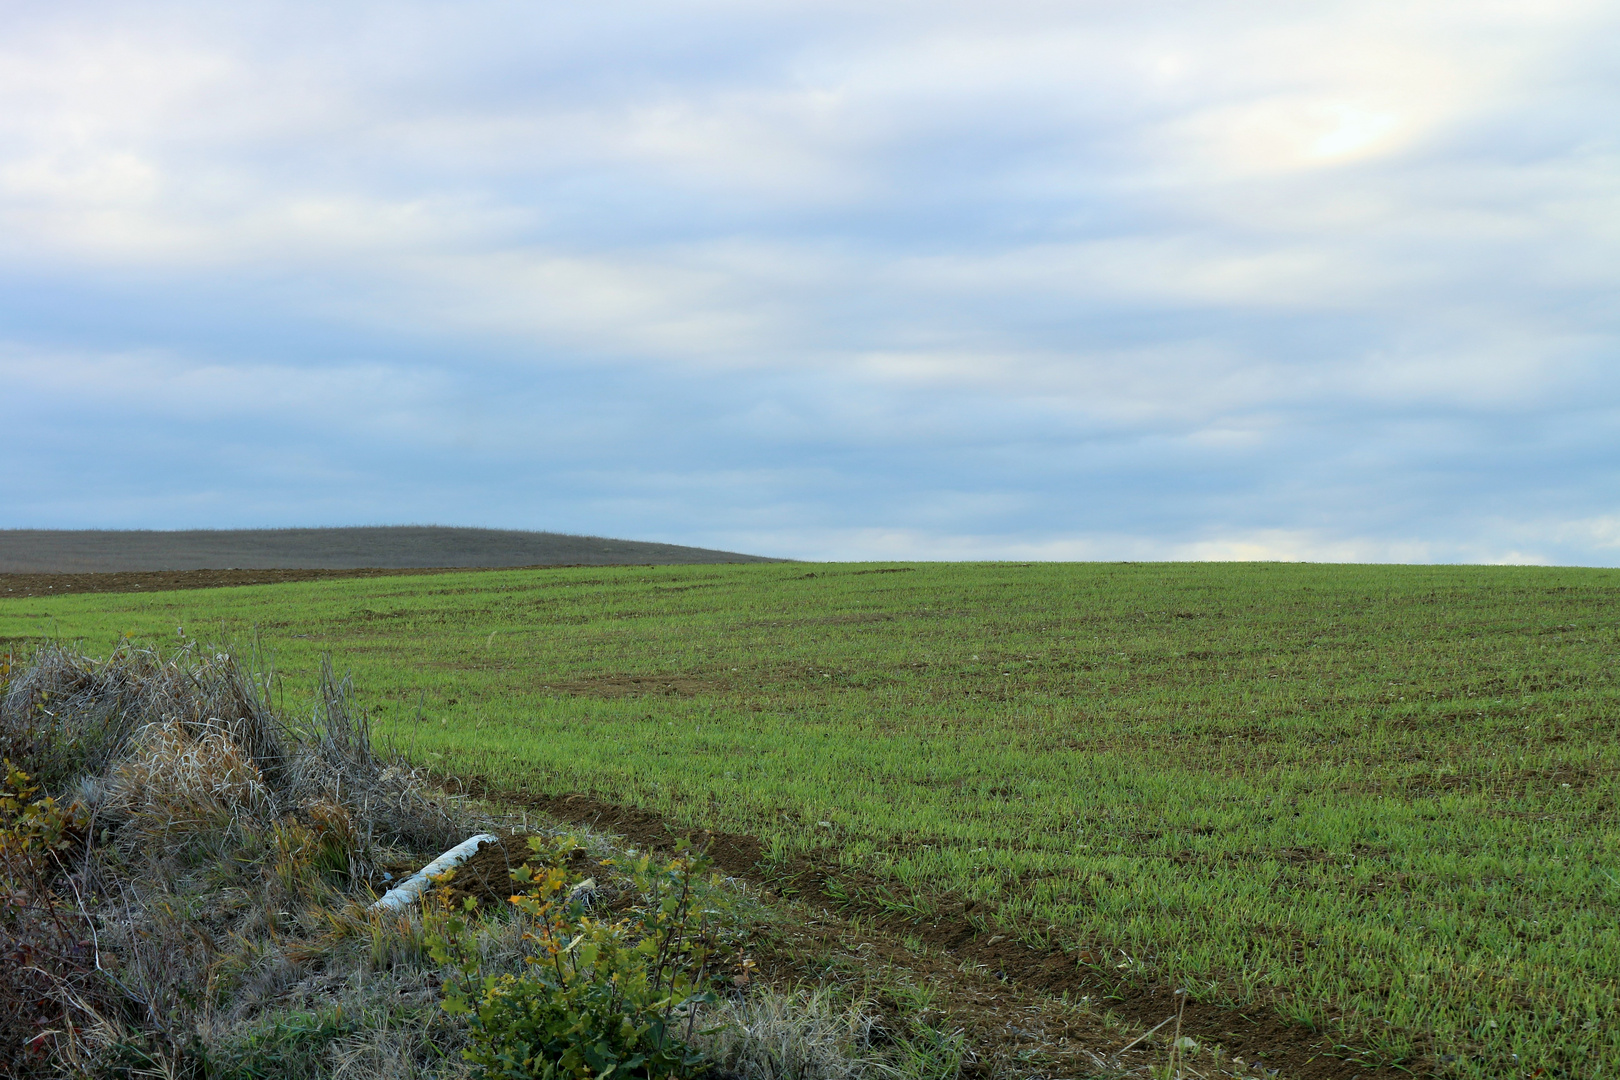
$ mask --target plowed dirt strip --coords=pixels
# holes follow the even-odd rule
[[[0,574],[0,598],[13,598],[93,593],[153,592],[308,581],[335,578],[360,578],[453,572],[443,569],[376,569],[346,570],[293,569],[243,570],[148,571],[46,574],[14,573]]]
[[[1104,1008],[1138,1029],[1152,1028],[1177,1011],[1173,987],[1130,987],[1111,977],[1100,954],[1035,950],[1003,936],[977,930],[958,903],[951,914],[920,924],[878,909],[845,911],[860,917],[859,932],[832,912],[822,911],[802,928],[802,947],[785,949],[792,941],[779,942],[769,961],[780,969],[808,968],[825,949],[852,948],[865,963],[905,971],[939,989],[946,1009],[966,1026],[980,1052],[1028,1075],[1038,1058],[1059,1069],[1049,1075],[1092,1075],[1097,1069],[1087,1050],[1105,1053],[1129,1041],[1099,1018]],[[704,830],[675,830],[650,811],[603,802],[584,795],[543,796],[493,789],[472,780],[466,787],[492,799],[535,807],[560,820],[616,834],[644,848],[669,849],[681,838],[704,845],[722,871],[762,888],[795,893],[814,909],[824,900],[829,880],[855,885],[848,870],[801,859],[784,869],[761,866],[764,849],[755,836]],[[1189,999],[1181,1023],[1181,1032],[1253,1064],[1257,1072],[1297,1080],[1393,1080],[1431,1074],[1425,1069],[1368,1068],[1328,1055],[1332,1049],[1314,1032],[1260,1011],[1252,1015]],[[1067,1008],[1062,1001],[1091,997],[1097,1013]],[[902,944],[905,937],[920,939],[932,952],[920,954]]]
[[[147,571],[42,574],[26,573],[0,573],[0,599],[92,593],[96,594],[169,591],[338,579],[368,578],[536,569],[560,569],[574,564],[524,567],[363,568],[357,569],[282,569]]]

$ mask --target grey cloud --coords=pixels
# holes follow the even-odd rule
[[[0,481],[0,525],[211,525],[426,520],[615,533],[785,554],[1530,559],[1619,564],[1615,289],[1620,280],[1618,89],[1599,45],[1615,22],[1600,6],[1158,4],[1099,11],[1036,2],[1001,5],[468,5],[152,7],[25,5],[0,54],[0,277],[0,359],[19,418],[4,449],[29,466]]]

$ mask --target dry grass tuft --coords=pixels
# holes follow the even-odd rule
[[[192,643],[167,654],[125,643],[103,662],[48,644],[0,685],[0,751],[31,773],[66,821],[53,847],[22,847],[38,834],[40,813],[21,803],[0,824],[0,953],[24,961],[0,980],[0,1077],[76,1074],[246,1077],[348,1075],[417,1077],[461,1075],[457,1036],[437,1007],[437,968],[426,956],[416,915],[383,919],[367,912],[376,867],[426,859],[478,827],[458,805],[432,795],[410,766],[375,754],[364,719],[350,704],[350,685],[325,668],[316,708],[306,722],[288,723],[269,707],[268,675],[226,653]]]
[[[242,813],[255,820],[274,819],[276,806],[258,766],[225,726],[211,723],[198,730],[173,720],[147,726],[133,745],[131,758],[113,772],[102,813],[110,818],[121,819],[153,839],[167,838],[176,832],[220,828]]]
[[[877,1064],[872,1045],[881,1029],[877,1017],[854,1002],[838,1000],[831,991],[823,988],[792,996],[765,991],[723,1001],[705,1011],[702,1042],[722,1073],[737,1080],[861,1080],[884,1071]]]
[[[881,1009],[822,986],[785,993],[765,988],[719,1001],[704,1010],[700,1042],[719,1076],[731,1080],[958,1080],[971,1059],[962,1031],[938,1027],[921,1008]]]

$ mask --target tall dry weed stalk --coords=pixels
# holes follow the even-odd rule
[[[878,1017],[857,1002],[840,1000],[824,988],[794,997],[768,992],[721,1000],[705,1011],[701,1039],[713,1061],[733,1080],[874,1080],[891,1072],[874,1063],[873,1044],[883,1035]]]

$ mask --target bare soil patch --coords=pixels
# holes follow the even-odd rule
[[[90,573],[0,573],[0,598],[50,596],[93,593],[151,592],[338,579],[467,572],[467,568],[360,568],[356,569],[286,569],[98,572]]]
[[[459,907],[465,898],[471,897],[483,905],[505,905],[518,890],[510,873],[529,860],[534,854],[529,842],[532,834],[514,830],[499,837],[498,841],[481,843],[477,853],[454,869],[448,884],[451,905]],[[570,869],[590,871],[591,862],[582,848],[570,863]]]
[[[730,682],[703,676],[671,675],[639,675],[612,674],[571,681],[543,684],[543,688],[574,695],[604,698],[655,696],[690,697],[706,693],[719,693],[730,689]]]
[[[837,615],[797,619],[766,621],[757,621],[746,625],[779,628],[794,628],[816,626],[839,626],[867,624],[893,621],[894,615],[882,613],[850,613]]]

